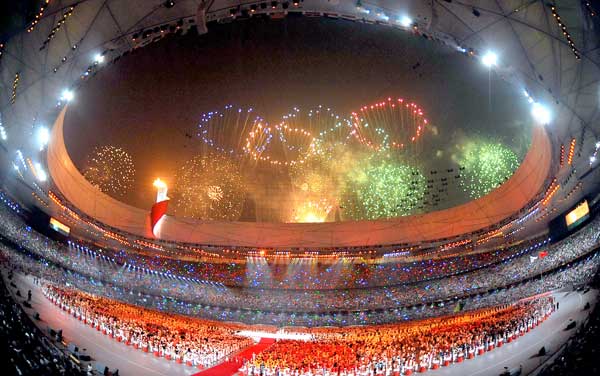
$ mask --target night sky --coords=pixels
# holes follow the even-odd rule
[[[0,2],[0,43],[6,42],[8,40],[13,36],[22,31],[34,18],[41,5],[42,1],[40,0],[22,0],[18,1],[6,1]]]
[[[428,135],[424,140],[423,164],[428,168],[447,168],[458,144],[473,136],[491,137],[507,144],[521,157],[525,154],[529,132],[529,112],[518,88],[510,86],[478,62],[450,48],[404,31],[382,26],[319,18],[288,17],[282,20],[257,19],[210,26],[208,35],[198,36],[193,31],[182,37],[171,36],[122,58],[117,63],[103,69],[80,90],[67,115],[65,128],[67,145],[73,159],[80,169],[84,167],[86,156],[94,146],[107,144],[122,147],[133,155],[137,170],[135,190],[123,200],[140,207],[149,207],[155,197],[150,183],[158,176],[171,179],[178,166],[198,152],[199,139],[194,136],[201,113],[219,109],[228,104],[249,107],[273,124],[293,107],[310,108],[321,104],[344,116],[362,106],[389,97],[401,97],[418,102],[439,135]]]

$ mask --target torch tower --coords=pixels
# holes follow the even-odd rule
[[[155,238],[159,238],[160,230],[160,226],[163,219],[166,215],[169,199],[167,195],[167,184],[158,177],[153,183],[153,185],[157,190],[156,202],[151,209],[151,231]]]

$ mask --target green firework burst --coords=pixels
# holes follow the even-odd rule
[[[347,188],[343,193],[342,200],[344,207],[344,216],[355,220],[387,218],[412,214],[422,200],[426,192],[426,179],[418,168],[386,156],[376,155],[371,158],[348,174]]]
[[[458,162],[463,168],[463,179],[461,179],[461,185],[464,191],[474,199],[484,196],[503,183],[512,175],[519,165],[519,161],[517,156],[511,149],[500,143],[480,141],[472,141],[463,146]]]

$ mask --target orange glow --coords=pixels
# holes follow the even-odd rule
[[[167,187],[166,183],[159,178],[158,178],[153,182],[153,186],[159,189],[163,189],[167,188]]]
[[[573,160],[575,150],[576,140],[574,137],[571,141],[570,145],[569,150],[567,161],[568,165],[571,165]]]

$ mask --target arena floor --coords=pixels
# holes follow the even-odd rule
[[[430,372],[440,376],[463,375],[479,376],[492,375],[499,375],[505,367],[513,369],[523,366],[523,375],[535,374],[540,364],[550,356],[567,340],[574,330],[564,331],[571,320],[576,320],[578,326],[586,319],[589,310],[582,310],[587,301],[593,306],[599,291],[592,290],[584,294],[577,291],[554,293],[560,304],[560,309],[533,331],[515,341],[484,355],[468,361]],[[16,275],[15,281],[23,296],[27,296],[27,290],[32,289],[32,309],[27,310],[32,316],[34,312],[39,312],[41,320],[36,323],[46,333],[48,327],[55,329],[62,328],[65,342],[75,344],[92,358],[94,362],[108,365],[111,370],[119,369],[119,375],[189,375],[197,373],[197,369],[167,361],[142,352],[108,338],[59,309],[44,297],[39,286],[34,285],[31,277]],[[548,356],[540,357],[536,356],[542,345],[546,348]]]

